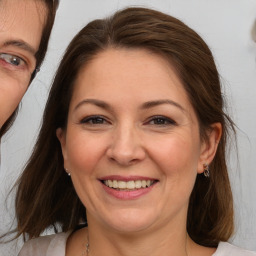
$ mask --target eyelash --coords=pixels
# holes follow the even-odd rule
[[[96,115],[94,116],[89,116],[85,118],[84,118],[79,122],[82,124],[96,125],[109,123],[104,116]]]
[[[152,116],[154,117],[150,117],[150,118],[146,123],[146,124],[153,125],[162,126],[177,125],[177,123],[173,120],[167,117],[163,116]],[[150,123],[153,122],[155,123]]]
[[[167,117],[163,116],[154,116],[144,123],[147,124],[151,125],[162,126],[177,125],[177,123],[173,120]],[[108,124],[109,123],[104,116],[99,115],[95,115],[93,116],[89,116],[85,118],[83,118],[80,122],[81,124],[96,125]]]
[[[20,57],[17,56],[12,54],[4,53],[0,53],[0,59],[6,63],[7,65],[11,65],[12,67],[19,68],[22,66],[26,65],[27,64],[25,60]],[[13,61],[16,62],[17,60],[17,64],[13,63]]]

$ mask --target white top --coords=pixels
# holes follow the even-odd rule
[[[66,241],[71,232],[65,233],[60,233],[52,235],[44,236],[30,240],[25,243],[18,256],[65,256]],[[216,251],[212,256],[256,256],[256,252],[253,252],[245,250],[230,244],[226,242],[220,242]]]

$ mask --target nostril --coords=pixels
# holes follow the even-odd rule
[[[112,162],[114,162],[120,165],[128,166],[136,163],[139,162],[139,159],[126,157],[109,157],[109,160]]]
[[[121,139],[113,142],[108,148],[106,152],[106,155],[109,160],[109,161],[117,163],[120,165],[128,166],[129,165],[134,164],[144,159],[146,154],[144,149],[142,145],[137,141],[129,142],[128,141],[123,139],[122,141]]]

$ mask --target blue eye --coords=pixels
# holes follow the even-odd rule
[[[25,64],[25,61],[21,58],[17,56],[10,54],[4,53],[0,53],[0,59],[1,59],[7,63],[14,66],[18,66],[17,67]]]

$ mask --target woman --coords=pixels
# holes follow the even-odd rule
[[[45,56],[49,39],[55,16],[59,0],[0,0],[0,138],[9,129],[13,122],[17,113],[17,107],[39,68]]]
[[[235,131],[231,120],[223,111],[223,102],[218,73],[210,50],[198,35],[179,20],[159,12],[142,8],[129,8],[118,12],[109,18],[92,22],[82,29],[69,45],[58,70],[48,99],[38,140],[33,153],[19,181],[16,203],[18,234],[30,239],[24,246],[19,255],[93,255],[174,255],[178,256],[237,255],[250,256],[256,253],[245,251],[227,243],[233,232],[233,204],[225,157],[226,142],[229,131]],[[49,227],[54,227],[56,232],[64,231],[51,236],[39,237],[41,233]]]

